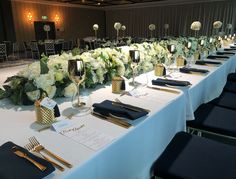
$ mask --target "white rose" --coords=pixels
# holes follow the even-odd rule
[[[40,90],[34,90],[36,91],[26,92],[27,97],[32,101],[34,101],[38,99],[39,99],[40,95]]]
[[[77,92],[77,86],[73,83],[72,83],[65,88],[64,89],[64,96],[67,97],[73,97]]]
[[[42,88],[45,92],[46,91],[49,98],[53,98],[56,92],[56,87],[54,86],[46,86]]]
[[[126,30],[126,26],[124,25],[122,25],[121,28],[122,31],[125,31]]]

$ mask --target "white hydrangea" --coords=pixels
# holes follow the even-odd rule
[[[49,71],[49,73],[45,74],[41,74],[38,78],[37,77],[35,81],[37,88],[41,88],[44,89],[45,87],[54,85],[55,81],[54,73]]]
[[[40,77],[40,64],[39,62],[35,62],[29,65],[17,74],[19,76],[27,78],[30,80],[32,80],[38,77],[39,75]]]

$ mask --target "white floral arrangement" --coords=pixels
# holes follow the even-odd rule
[[[213,22],[213,27],[214,29],[218,29],[222,27],[222,22],[220,21],[217,21]]]
[[[125,31],[126,30],[126,26],[124,25],[122,25],[121,28],[122,31]]]
[[[49,57],[43,56],[39,62],[35,62],[27,66],[16,75],[8,78],[3,87],[5,89],[0,89],[0,99],[5,98],[10,98],[13,103],[18,105],[25,104],[32,104],[35,100],[39,99],[44,90],[50,98],[63,97],[72,97],[77,91],[76,85],[69,79],[68,72],[68,59],[81,59],[85,62],[86,78],[83,86],[91,88],[99,84],[103,84],[110,81],[115,75],[124,76],[128,78],[132,77],[131,62],[129,55],[129,50],[140,50],[140,62],[137,69],[139,74],[145,72],[152,71],[156,63],[163,63],[171,58],[166,46],[170,43],[176,45],[176,56],[181,55],[188,57],[192,55],[196,52],[198,44],[198,39],[194,38],[180,38],[170,41],[165,41],[149,43],[145,42],[141,44],[132,44],[129,46],[125,46],[118,48],[100,48],[82,53],[81,55],[69,53],[64,53],[61,55],[54,55]],[[192,45],[190,49],[186,49],[184,44],[189,41],[191,41]]]
[[[49,32],[51,29],[49,25],[45,24],[43,27],[44,31]]]
[[[227,24],[226,28],[228,29],[232,29],[232,24]]]
[[[191,30],[198,31],[201,29],[201,22],[197,21],[195,21],[191,24],[190,28]]]
[[[120,22],[115,22],[114,25],[114,29],[116,30],[120,30],[122,25],[121,24]]]
[[[169,24],[164,24],[164,28],[165,30],[169,29]]]
[[[156,28],[155,24],[150,24],[148,28],[149,28],[150,31],[154,31]]]
[[[93,30],[97,31],[99,29],[99,25],[98,24],[94,24],[93,26]]]

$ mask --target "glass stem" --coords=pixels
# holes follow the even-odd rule
[[[80,91],[79,86],[80,88],[80,84],[78,82],[77,88],[78,100],[77,98],[78,107],[80,104],[79,91]]]

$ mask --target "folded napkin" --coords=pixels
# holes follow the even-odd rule
[[[163,79],[159,78],[155,80],[152,80],[152,84],[155,85],[163,86],[167,85],[176,86],[187,86],[191,85],[191,83],[187,81],[172,80],[168,79]]]
[[[203,60],[199,60],[198,62],[197,60],[195,64],[199,65],[203,65],[212,64],[218,65],[223,64],[221,62],[217,62],[204,60],[203,62]]]
[[[227,58],[228,60],[229,56],[215,55],[210,55],[206,58],[211,59],[215,59],[219,58],[226,59]]]
[[[232,52],[228,52],[222,51],[224,52],[216,52],[217,55],[225,55],[229,54],[230,55],[234,55],[236,53]]]
[[[134,120],[143,116],[147,115],[149,113],[146,111],[141,111],[140,109],[140,112],[135,111],[125,108],[118,106],[112,104],[112,101],[106,100],[100,103],[97,103],[93,104],[94,109],[92,110],[95,112],[106,116],[110,116],[108,115],[111,114],[118,117],[126,118],[132,120]]]
[[[183,67],[179,69],[181,71],[179,72],[186,73],[196,72],[199,73],[208,73],[209,71],[204,69],[190,68]]]
[[[1,146],[0,147],[0,178],[5,179],[40,179],[48,175],[54,171],[55,169],[50,163],[32,154],[25,149],[11,142],[7,142]],[[20,151],[22,151],[28,155],[31,158],[48,168],[44,171],[41,171],[35,166],[27,160],[18,156],[12,152],[12,147],[14,147],[14,145],[18,147]]]

